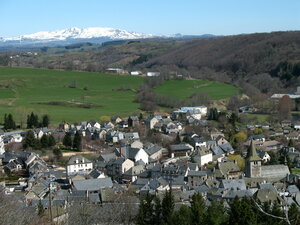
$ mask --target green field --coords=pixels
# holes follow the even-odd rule
[[[127,116],[133,113],[139,113],[139,104],[134,102],[138,88],[144,81],[143,77],[124,75],[102,74],[98,73],[65,71],[25,68],[0,68],[0,122],[3,122],[3,115],[6,113],[12,113],[17,123],[26,123],[26,116],[32,112],[34,112],[40,115],[46,114],[50,115],[51,123],[56,126],[60,121],[75,122],[89,120],[98,120],[102,116],[111,116],[116,115],[123,116]],[[168,95],[177,98],[187,98],[196,92],[206,92],[214,100],[227,98],[238,93],[239,89],[227,84],[211,81],[191,80],[177,81],[171,80],[164,83],[155,89],[157,93]],[[69,86],[77,86],[74,88]]]
[[[76,122],[84,120],[99,119],[100,116],[107,115],[117,115],[124,116],[138,110],[139,104],[133,102],[135,98],[137,89],[144,79],[140,77],[96,73],[60,71],[39,69],[19,68],[0,68],[0,122],[2,122],[4,113],[13,113],[16,122],[25,121],[26,115],[33,111],[39,114],[49,114],[53,123],[57,123],[63,121]],[[76,81],[76,88],[68,87]],[[84,108],[81,106],[89,104],[91,108]],[[117,90],[122,87],[127,90]],[[87,86],[87,90],[83,89]]]
[[[196,93],[200,92],[203,93],[207,93],[211,100],[219,100],[228,98],[239,93],[240,89],[228,84],[223,83],[214,81],[202,80],[170,80],[172,81],[167,81],[162,84],[155,89],[155,92],[159,94],[166,95],[178,98],[185,99],[191,96]]]

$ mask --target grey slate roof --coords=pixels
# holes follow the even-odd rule
[[[107,188],[111,188],[113,185],[112,181],[110,177],[106,178],[94,179],[80,180],[73,181],[73,184],[76,190],[81,191],[99,191],[100,189]]]
[[[71,157],[70,158],[68,161],[67,165],[74,165],[78,164],[76,162],[77,159],[78,161],[78,163],[91,163],[91,161],[80,155],[76,155]]]
[[[221,187],[228,190],[246,190],[246,185],[244,180],[242,179],[236,179],[230,180],[225,179],[221,180]]]

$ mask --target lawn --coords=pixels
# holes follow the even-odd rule
[[[52,122],[57,124],[62,121],[75,122],[86,120],[97,119],[101,116],[106,115],[116,115],[125,116],[138,110],[139,104],[134,102],[136,94],[136,90],[143,81],[143,77],[82,72],[60,71],[40,69],[18,68],[0,68],[0,122],[2,122],[4,113],[13,113],[16,121],[18,122],[26,120],[26,115],[33,111],[39,114],[49,114]],[[70,88],[74,83],[76,83],[76,88]],[[89,105],[91,108],[84,108],[83,105]],[[123,87],[123,91],[119,89]]]
[[[201,80],[170,80],[172,81],[167,81],[162,84],[156,88],[155,87],[155,92],[159,94],[166,95],[178,98],[185,99],[189,97],[198,92],[203,93],[207,93],[211,100],[218,100],[225,99],[238,94],[241,90],[231,85],[215,81]]]

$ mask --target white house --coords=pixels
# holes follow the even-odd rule
[[[148,164],[149,160],[149,157],[145,150],[143,148],[137,149],[139,148],[129,148],[129,153],[128,158],[133,160],[133,161],[137,162],[141,160],[142,161],[146,164]]]
[[[202,165],[208,164],[208,163],[213,161],[213,157],[212,152],[205,147],[202,146],[198,148],[199,152],[199,154],[195,156],[195,160],[198,164],[200,166],[204,166]]]
[[[147,76],[151,77],[156,76],[160,76],[160,73],[158,72],[147,72]]]
[[[75,155],[70,158],[67,164],[67,175],[73,175],[78,173],[79,174],[88,174],[91,170],[92,172],[93,167],[93,163],[89,160],[80,155]]]
[[[140,71],[133,71],[129,74],[134,75],[141,75],[143,73]]]

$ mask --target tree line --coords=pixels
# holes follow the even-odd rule
[[[246,197],[240,199],[236,197],[232,202],[228,203],[228,205],[221,201],[213,201],[208,204],[198,192],[191,197],[190,205],[183,205],[177,210],[175,210],[175,201],[171,191],[167,191],[161,201],[159,197],[148,194],[141,200],[139,210],[135,221],[137,225],[171,225],[175,224],[182,225],[203,225],[201,224],[212,225],[270,225],[268,224],[277,225],[289,224],[296,225],[300,223],[300,219],[299,210],[296,204],[291,205],[287,214],[282,210],[278,202],[272,204],[266,202],[261,204],[250,198]]]
[[[32,112],[31,114],[27,115],[27,128],[30,129],[35,128],[48,127],[50,123],[50,119],[48,115],[46,114],[42,116],[41,120],[39,120],[39,116],[36,114],[35,114]],[[8,113],[10,114],[5,114],[4,117],[3,129],[7,131],[8,130],[14,130],[18,127],[17,126],[12,114]]]

